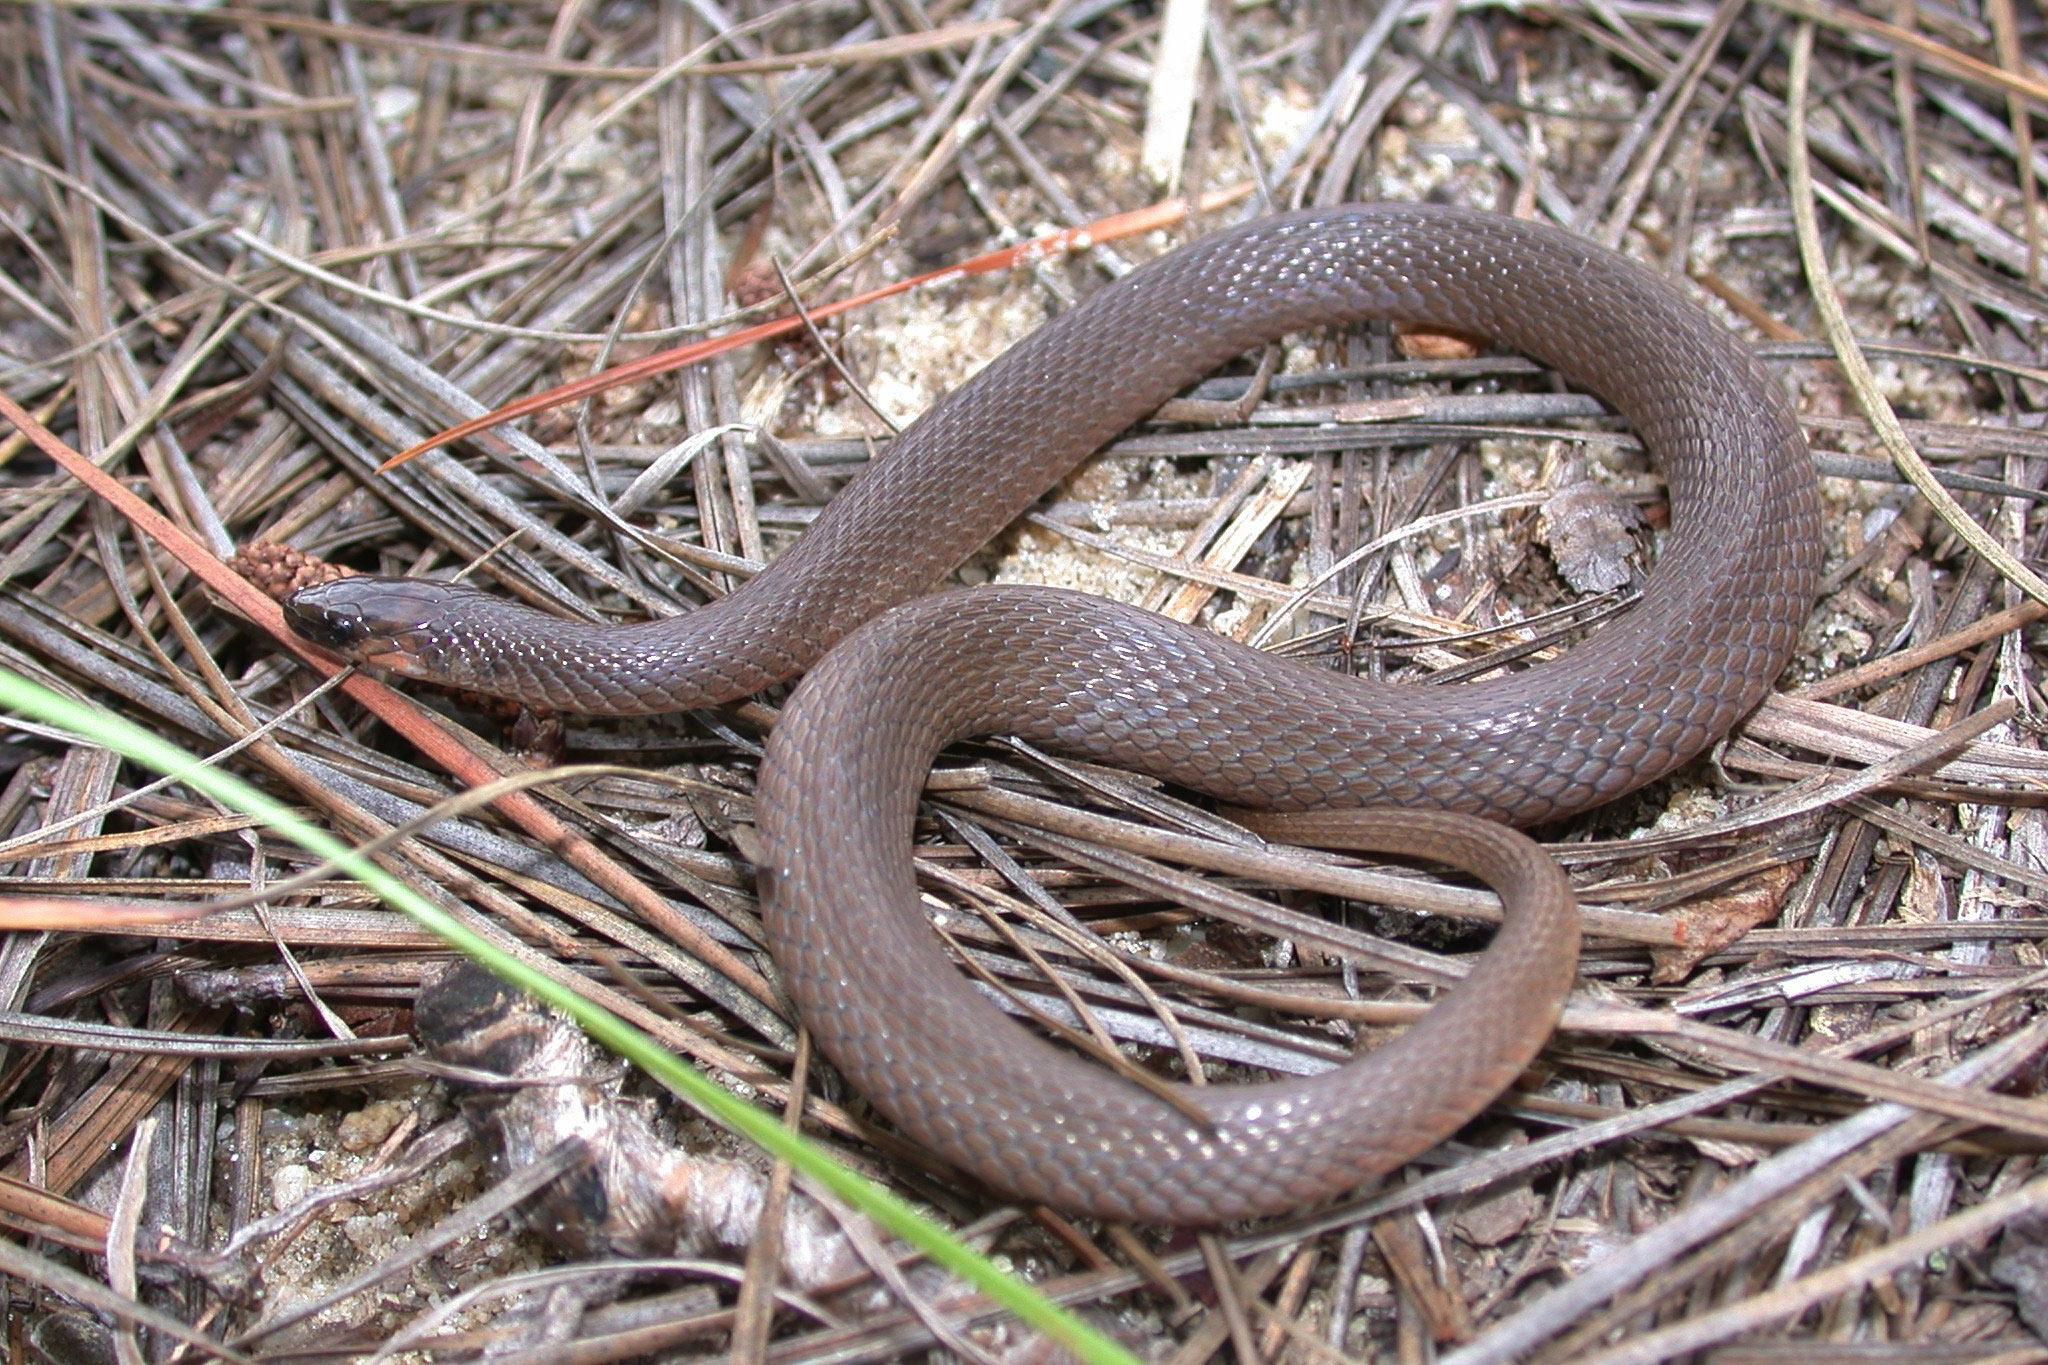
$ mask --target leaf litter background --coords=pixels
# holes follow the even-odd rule
[[[1997,546],[2036,561],[2042,479],[2045,28],[2025,6],[1585,3],[1556,7],[711,5],[33,6],[0,11],[0,389],[222,560],[252,544],[294,546],[235,561],[268,585],[317,561],[409,574],[459,569],[562,611],[667,612],[727,589],[788,540],[887,436],[1046,315],[1183,235],[1270,205],[1427,197],[1551,217],[1672,271],[1766,354],[1797,396],[1830,506],[1827,587],[1785,686],[1709,764],[1550,831],[1588,906],[1584,993],[1537,1069],[1454,1145],[1341,1207],[1199,1243],[1008,1208],[889,1147],[852,1097],[810,1065],[806,1126],[1155,1359],[2038,1360],[2048,1316],[2039,1070],[2043,852],[2035,605],[1896,472],[1867,415],[1881,401]],[[573,1338],[589,1360],[659,1352],[795,1360],[895,1359],[929,1350],[952,1289],[900,1283],[942,1311],[908,1315],[859,1268],[883,1256],[799,1198],[768,1240],[744,1224],[676,1242],[714,1204],[782,1197],[743,1152],[629,1085],[599,1125],[664,1186],[557,1241],[520,1234],[502,1210],[552,1158],[560,1113],[498,1114],[474,1137],[410,1036],[413,1000],[444,959],[421,933],[338,882],[191,922],[175,910],[256,890],[305,867],[300,852],[95,750],[14,724],[3,744],[8,893],[61,899],[0,949],[0,1137],[12,1324],[40,1357],[169,1352],[169,1339],[110,1333],[59,1286],[71,1267],[262,1358],[359,1356],[388,1341],[439,1359]],[[367,840],[527,752],[630,764],[638,773],[577,777],[510,814],[470,811],[393,848],[392,868],[551,958],[761,1101],[782,1105],[797,1042],[752,939],[748,793],[767,703],[662,723],[541,725],[423,696],[506,750],[402,738],[299,662],[108,502],[13,432],[0,445],[3,662],[178,738]],[[1290,343],[1283,382],[1247,423],[1158,424],[1128,434],[962,573],[1086,585],[1343,667],[1459,677],[1540,654],[1616,603],[1660,517],[1656,483],[1622,428],[1515,360],[1361,332]],[[1265,858],[1261,877],[1197,872],[1144,828],[1210,836],[1215,822],[1163,793],[996,744],[949,760],[927,809],[926,886],[962,947],[1044,1009],[1063,1008],[1017,945],[1057,968],[1105,1034],[1168,1068],[1314,1067],[1374,1032],[1331,1003],[1426,999],[1431,958],[1481,941],[1462,921],[1380,908],[1346,861]],[[912,290],[796,339],[632,384],[376,476],[390,452],[486,408],[735,324],[734,306],[829,300],[1180,194],[1213,196],[1205,213],[1086,253]],[[1821,256],[1876,373],[1868,394],[1831,361],[1794,211],[1811,194]],[[1348,955],[1190,914],[1244,889],[1329,917]],[[1169,974],[1112,973],[1046,928],[1059,906]],[[626,1255],[687,1258],[637,1282],[534,1270]],[[516,1018],[570,1079],[603,1070],[537,1021]],[[950,1334],[949,1350],[1031,1360],[1044,1342]],[[1275,615],[1296,589],[1376,540],[1301,610]],[[1298,1017],[1245,1003],[1247,987],[1302,995]],[[139,1221],[142,1261],[101,1255]],[[163,906],[108,931],[104,905]],[[538,1154],[491,1166],[491,1141]]]

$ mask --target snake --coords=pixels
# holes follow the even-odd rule
[[[802,675],[773,726],[758,775],[759,888],[768,947],[801,1018],[846,1080],[913,1142],[1010,1195],[1108,1219],[1198,1226],[1295,1210],[1357,1187],[1435,1147],[1496,1098],[1548,1041],[1576,973],[1577,917],[1569,886],[1537,846],[1509,828],[1564,818],[1636,789],[1696,757],[1764,698],[1791,656],[1819,585],[1820,507],[1811,462],[1784,389],[1724,325],[1655,272],[1565,229],[1457,206],[1380,204],[1285,212],[1203,236],[1120,276],[1016,344],[907,427],[763,572],[711,605],[647,623],[571,622],[457,583],[357,576],[299,591],[286,614],[308,640],[397,673],[581,714],[644,714],[715,705]],[[1666,482],[1671,524],[1634,607],[1551,660],[1441,688],[1339,674],[1132,607],[1057,588],[1001,584],[934,592],[942,579],[1086,456],[1228,359],[1292,332],[1371,319],[1490,337],[1601,397],[1629,421]],[[1317,1075],[1226,1084],[1143,1083],[1029,1030],[954,966],[920,905],[912,852],[917,806],[929,766],[948,743],[1002,734],[1299,821],[1350,808],[1356,845],[1465,869],[1503,892],[1504,925],[1462,979],[1398,1038]]]

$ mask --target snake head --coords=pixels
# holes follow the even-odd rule
[[[293,592],[282,604],[287,622],[299,636],[344,657],[410,677],[429,681],[461,683],[450,677],[461,666],[460,652],[453,650],[449,622],[462,605],[486,596],[473,588],[421,579],[357,576],[314,585]]]

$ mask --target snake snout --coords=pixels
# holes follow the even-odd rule
[[[282,604],[287,624],[301,637],[330,650],[346,654],[364,633],[362,620],[358,609],[348,601],[334,602],[327,590],[338,585],[331,583],[301,589],[288,596]]]

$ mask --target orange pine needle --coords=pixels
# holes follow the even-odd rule
[[[385,472],[417,456],[498,425],[586,398],[604,390],[675,370],[729,350],[800,330],[804,320],[792,314],[721,336],[665,350],[513,402],[445,430],[391,457],[378,468]],[[1144,208],[1103,218],[1083,227],[1065,229],[946,268],[896,282],[811,310],[812,320],[822,320],[925,285],[962,276],[992,273],[1177,223],[1191,212],[1189,201],[1175,197]],[[1192,210],[1208,212],[1235,202],[1251,192],[1247,185],[1203,195]]]

